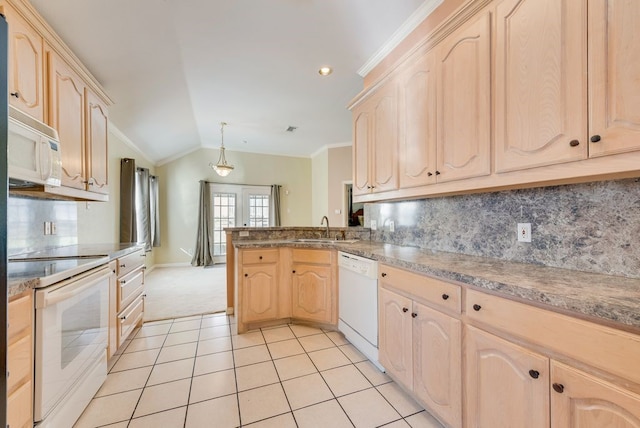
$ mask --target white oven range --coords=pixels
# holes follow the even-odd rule
[[[12,272],[40,272],[35,297],[35,351],[34,420],[38,428],[56,427],[72,427],[106,378],[107,370],[106,350],[108,331],[109,278],[114,273],[107,267],[108,257],[97,258],[79,258],[73,259],[14,261],[9,263],[9,277]]]

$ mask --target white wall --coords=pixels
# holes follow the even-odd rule
[[[156,173],[160,178],[160,206],[162,245],[156,252],[155,262],[159,264],[186,263],[190,262],[191,257],[182,250],[188,251],[194,248],[196,239],[199,193],[199,180],[223,183],[263,185],[282,184],[282,226],[307,226],[312,224],[312,200],[311,159],[227,151],[226,155],[229,163],[235,165],[235,170],[227,177],[219,177],[207,164],[218,159],[219,151],[214,149],[199,149],[176,160],[156,168]]]
[[[319,226],[323,216],[328,215],[328,170],[329,166],[328,161],[328,152],[325,148],[312,157],[312,197],[312,222],[310,225],[315,226]]]
[[[119,133],[114,133],[110,128],[109,137],[109,169],[108,173],[109,193],[109,202],[77,202],[78,244],[119,243],[120,193],[120,158],[132,158],[136,160],[136,166],[149,168],[151,174],[155,174],[155,168],[141,153],[133,148],[120,138]],[[153,265],[153,252],[148,256],[147,265]]]
[[[347,146],[328,148],[328,215],[331,225],[340,226],[347,226],[346,214],[345,211],[349,209],[344,206],[345,195],[343,190],[344,182],[352,180],[352,145]],[[340,214],[336,214],[336,210],[340,210]]]

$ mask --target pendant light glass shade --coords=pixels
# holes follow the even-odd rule
[[[229,175],[234,168],[234,166],[229,164],[228,163],[225,156],[224,137],[224,126],[228,124],[221,121],[221,142],[220,155],[217,164],[210,163],[209,166],[216,171],[219,176],[225,177]]]

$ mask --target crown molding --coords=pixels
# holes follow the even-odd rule
[[[414,30],[439,6],[443,3],[444,0],[426,0],[392,35],[357,72],[363,78],[374,68]]]
[[[124,143],[129,147],[137,152],[149,163],[154,166],[158,166],[157,163],[147,157],[142,150],[125,135],[112,121],[108,121],[108,132],[112,133],[116,137]]]

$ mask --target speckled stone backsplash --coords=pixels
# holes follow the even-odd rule
[[[640,225],[640,179],[625,180],[518,190],[390,203],[366,204],[365,209],[366,225],[373,219],[377,220],[378,230],[372,232],[372,240],[433,250],[496,258],[577,270],[640,278]],[[531,223],[532,243],[517,242],[516,223]],[[389,233],[389,221],[395,222],[395,232]]]

